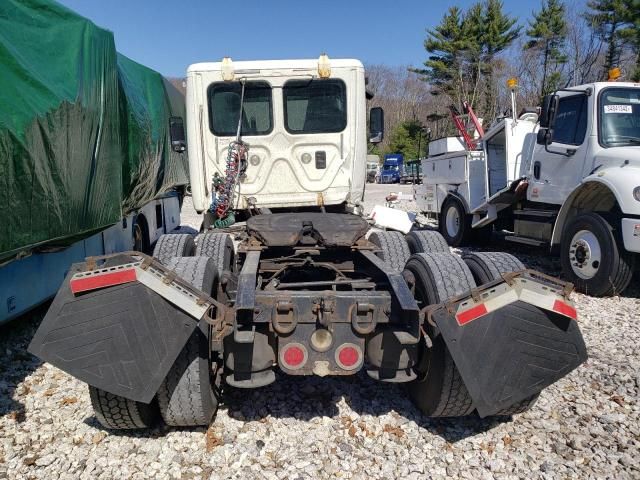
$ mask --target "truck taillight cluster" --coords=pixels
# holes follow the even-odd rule
[[[309,357],[307,348],[301,343],[296,342],[287,343],[280,349],[279,358],[281,366],[289,370],[298,370],[304,367],[307,363]],[[363,352],[361,347],[353,343],[344,343],[335,349],[334,359],[339,368],[343,370],[349,371],[357,369],[362,365],[364,357]]]

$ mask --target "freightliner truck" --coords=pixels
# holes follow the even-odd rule
[[[162,76],[116,52],[113,35],[51,0],[0,1],[0,169],[4,180],[0,195],[0,324],[16,318],[54,296],[72,264],[88,256],[133,250],[147,251],[161,235],[179,226],[182,193],[188,183],[188,164],[186,152],[171,151],[168,130],[179,128],[184,112],[184,97]]]
[[[221,389],[257,389],[277,381],[278,375],[350,376],[361,372],[373,381],[403,383],[419,410],[432,417],[508,415],[528,410],[542,390],[584,362],[587,355],[569,285],[526,268],[514,257],[496,252],[455,256],[438,232],[371,231],[361,212],[365,185],[367,138],[378,143],[383,137],[383,114],[379,108],[371,108],[367,135],[365,71],[359,60],[331,60],[324,54],[319,59],[198,63],[187,71],[187,140],[194,207],[203,215],[203,231],[198,235],[173,234],[161,236],[151,257],[137,252],[89,258],[73,266],[29,347],[31,352],[87,383],[96,417],[107,429],[148,428],[160,419],[170,426],[209,425],[216,410]],[[177,131],[172,143],[179,148],[183,140]]]
[[[505,240],[526,245],[544,247],[560,255],[564,275],[582,292],[596,296],[621,294],[630,283],[640,251],[640,84],[625,82],[599,82],[560,90],[545,98],[540,115],[534,110],[523,113],[519,118],[505,118],[487,131],[477,149],[469,149],[457,138],[440,139],[429,144],[435,153],[422,162],[423,184],[415,187],[416,200],[421,210],[438,218],[440,230],[450,245],[457,246],[486,238],[493,229],[506,232]]]

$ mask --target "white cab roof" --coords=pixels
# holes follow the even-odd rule
[[[248,70],[267,70],[290,69],[317,69],[319,59],[276,60],[234,61],[233,62],[233,67],[235,71]],[[220,71],[223,62],[204,62],[190,65],[187,70],[188,73],[193,72]],[[356,59],[329,59],[332,68],[363,68],[362,62]]]

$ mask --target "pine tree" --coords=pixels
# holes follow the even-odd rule
[[[516,19],[508,17],[503,11],[503,3],[499,0],[487,0],[483,7],[481,18],[481,36],[483,72],[485,77],[484,84],[486,87],[484,96],[485,100],[484,104],[483,113],[485,115],[493,116],[495,112],[497,92],[496,85],[494,79],[494,66],[496,57],[503,51],[509,47],[520,34],[521,27],[516,25]]]
[[[625,13],[624,18],[628,25],[622,32],[622,36],[625,41],[630,44],[635,52],[635,63],[633,71],[630,74],[630,79],[636,82],[640,82],[640,0],[624,0],[624,9]]]
[[[534,14],[533,20],[529,22],[530,26],[526,33],[530,40],[525,44],[525,49],[534,49],[540,52],[543,74],[540,90],[541,97],[559,88],[561,79],[561,73],[558,67],[567,62],[567,58],[562,52],[567,36],[567,24],[565,16],[565,5],[559,0],[543,0],[541,10]]]
[[[479,95],[484,94],[487,98],[484,103],[488,115],[495,100],[493,78],[494,61],[497,55],[509,46],[519,34],[520,28],[515,25],[517,21],[504,14],[502,1],[498,0],[486,0],[485,2],[473,4],[464,14],[458,7],[451,7],[436,28],[428,31],[424,46],[430,55],[424,64],[425,68],[413,70],[434,87],[434,93],[443,93],[449,96],[457,106],[464,101],[474,104]]]
[[[630,44],[630,30],[638,18],[632,18],[633,14],[638,12],[637,0],[633,1],[623,0],[590,0],[587,5],[592,10],[584,15],[590,23],[592,28],[602,39],[607,45],[607,51],[603,71],[603,78],[606,78],[610,69],[619,66],[621,58],[624,48]]]
[[[434,87],[434,94],[444,93],[460,102],[462,97],[466,94],[462,81],[464,77],[464,65],[462,54],[470,45],[469,39],[465,37],[465,32],[463,28],[463,15],[459,7],[451,7],[442,19],[439,25],[431,30],[427,30],[427,38],[424,42],[424,48],[430,55],[424,63],[425,68],[412,70],[420,75]]]

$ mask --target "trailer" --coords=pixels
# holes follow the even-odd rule
[[[148,252],[160,236],[179,228],[182,197],[189,179],[186,152],[171,149],[168,130],[179,127],[184,116],[184,97],[160,74],[116,52],[112,33],[97,27],[87,20],[51,0],[6,1],[0,3],[0,71],[0,168],[6,180],[0,195],[0,215],[4,223],[0,236],[0,324],[19,317],[56,294],[72,263],[82,261],[85,257],[135,249]]]
[[[524,110],[521,115],[502,119],[485,133],[477,145],[455,137],[430,142],[430,156],[423,161],[423,185],[415,187],[416,200],[421,211],[438,219],[440,231],[451,246],[457,246],[487,239],[493,231],[505,232],[506,241],[547,249],[560,256],[564,275],[582,292],[597,296],[621,294],[631,281],[640,249],[640,84],[617,82],[598,82],[561,90],[546,97],[540,113],[535,109]],[[515,92],[512,106],[515,113]]]
[[[435,417],[510,415],[530,409],[542,389],[568,374],[588,358],[568,284],[526,269],[517,259],[502,253],[454,255],[438,231],[374,231],[358,211],[365,178],[366,153],[364,68],[357,60],[330,60],[324,55],[317,60],[206,63],[190,66],[187,83],[187,121],[194,206],[203,213],[203,230],[199,235],[171,234],[160,237],[151,256],[135,252],[89,258],[73,266],[30,345],[29,351],[88,384],[96,419],[109,429],[149,428],[159,421],[172,426],[209,425],[225,389],[260,388],[275,382],[280,374],[296,376],[349,376],[361,373],[376,381],[407,384],[410,397],[424,414]],[[382,110],[371,108],[369,140],[379,142],[383,136]],[[177,134],[172,141],[178,145],[184,140]]]

